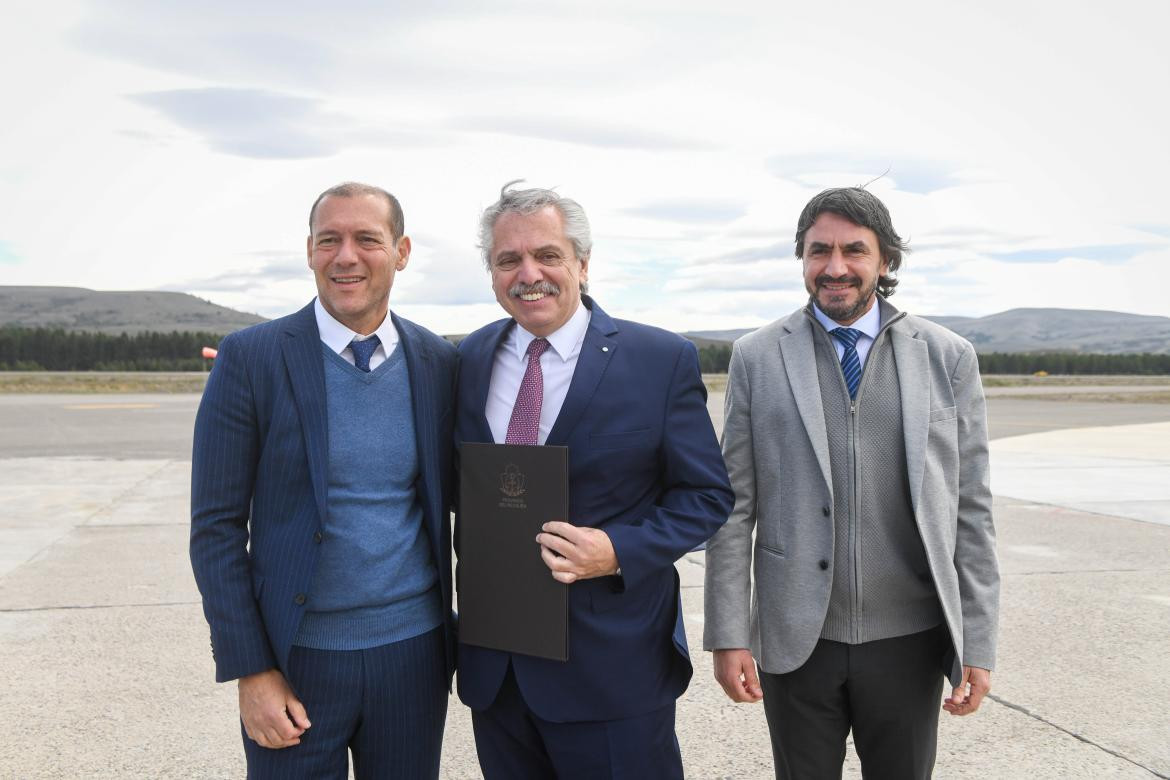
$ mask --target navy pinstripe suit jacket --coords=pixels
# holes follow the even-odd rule
[[[201,401],[195,424],[192,470],[190,556],[210,629],[217,681],[224,681],[279,667],[287,675],[287,662],[312,581],[327,515],[328,437],[322,348],[312,303],[294,314],[234,333],[223,339]],[[452,404],[457,362],[455,347],[429,331],[391,314],[409,372],[420,474],[416,487],[446,609],[447,666],[449,679],[454,667],[454,624],[451,609],[450,517],[453,426]]]

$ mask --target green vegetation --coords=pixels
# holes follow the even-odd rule
[[[979,354],[980,372],[985,375],[996,374],[1029,375],[1042,371],[1052,375],[1122,375],[1161,376],[1170,375],[1170,354],[1091,354],[1064,352],[1038,353],[997,353]],[[704,374],[727,373],[732,347],[724,344],[708,344],[698,348],[701,369]]]
[[[198,371],[207,369],[201,354],[202,346],[217,346],[222,336],[206,332],[175,331],[168,333],[150,332],[133,335],[113,335],[91,332],[70,332],[57,328],[22,328],[8,326],[0,328],[0,371]]]
[[[1170,354],[1141,353],[1137,354],[1088,354],[1065,352],[1037,353],[999,353],[979,354],[980,371],[984,374],[1032,374],[1043,371],[1051,375],[1114,375],[1119,374],[1142,375],[1170,375]]]
[[[202,393],[208,374],[204,372],[100,372],[96,371],[76,372],[57,371],[53,372],[20,371],[16,372],[0,372],[0,394],[43,394]]]
[[[703,374],[727,373],[731,355],[731,344],[711,344],[699,348],[700,369]]]
[[[27,328],[0,326],[0,371],[127,371],[150,372],[207,370],[208,364],[200,357],[202,346],[217,346],[222,336],[208,332],[179,331],[113,335],[91,332],[71,332],[58,328]],[[979,355],[981,373],[985,375],[1031,375],[1042,371],[1052,375],[1099,375],[1170,376],[1170,354],[1088,354],[1069,352],[1044,353],[991,353]],[[708,342],[698,348],[701,371],[705,374],[726,374],[730,360],[731,344]]]

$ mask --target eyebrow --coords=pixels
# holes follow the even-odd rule
[[[846,244],[842,246],[842,251],[853,252],[869,252],[869,247],[865,242],[860,240]],[[828,250],[832,246],[824,242],[814,241],[809,244],[809,251],[824,250]]]
[[[552,252],[563,256],[563,252],[560,247],[551,244],[536,248],[531,252],[535,256],[548,252]],[[520,257],[520,253],[513,250],[503,250],[495,256],[493,262],[499,262],[505,260],[515,259]]]

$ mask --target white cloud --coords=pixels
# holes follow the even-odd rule
[[[0,140],[0,283],[77,285],[106,289],[180,288],[269,316],[297,308],[313,294],[312,276],[302,266],[306,213],[316,193],[343,179],[366,180],[389,188],[401,198],[417,252],[394,290],[395,305],[440,330],[467,330],[498,312],[474,245],[477,216],[509,179],[556,187],[585,205],[595,229],[592,289],[610,313],[682,329],[748,326],[776,318],[804,299],[791,241],[798,213],[817,188],[886,176],[871,184],[913,246],[895,303],[925,313],[982,315],[1016,306],[1080,306],[1166,314],[1166,304],[1149,293],[1165,277],[1170,106],[1161,98],[1170,55],[1162,40],[1170,6],[1128,0],[1063,15],[997,0],[975,6],[924,7],[910,0],[850,9],[848,23],[827,28],[821,7],[730,3],[496,3],[489,9],[466,0],[408,5],[371,2],[158,4],[140,0],[74,0],[47,6],[20,0],[3,11],[13,34],[0,54],[8,110]]]

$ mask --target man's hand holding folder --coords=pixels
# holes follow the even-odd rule
[[[557,581],[568,584],[578,580],[613,575],[619,573],[619,566],[613,546],[608,536],[603,530],[587,527],[580,527],[561,521],[551,521],[542,525],[542,533],[537,534],[536,542],[541,545],[541,556]]]

